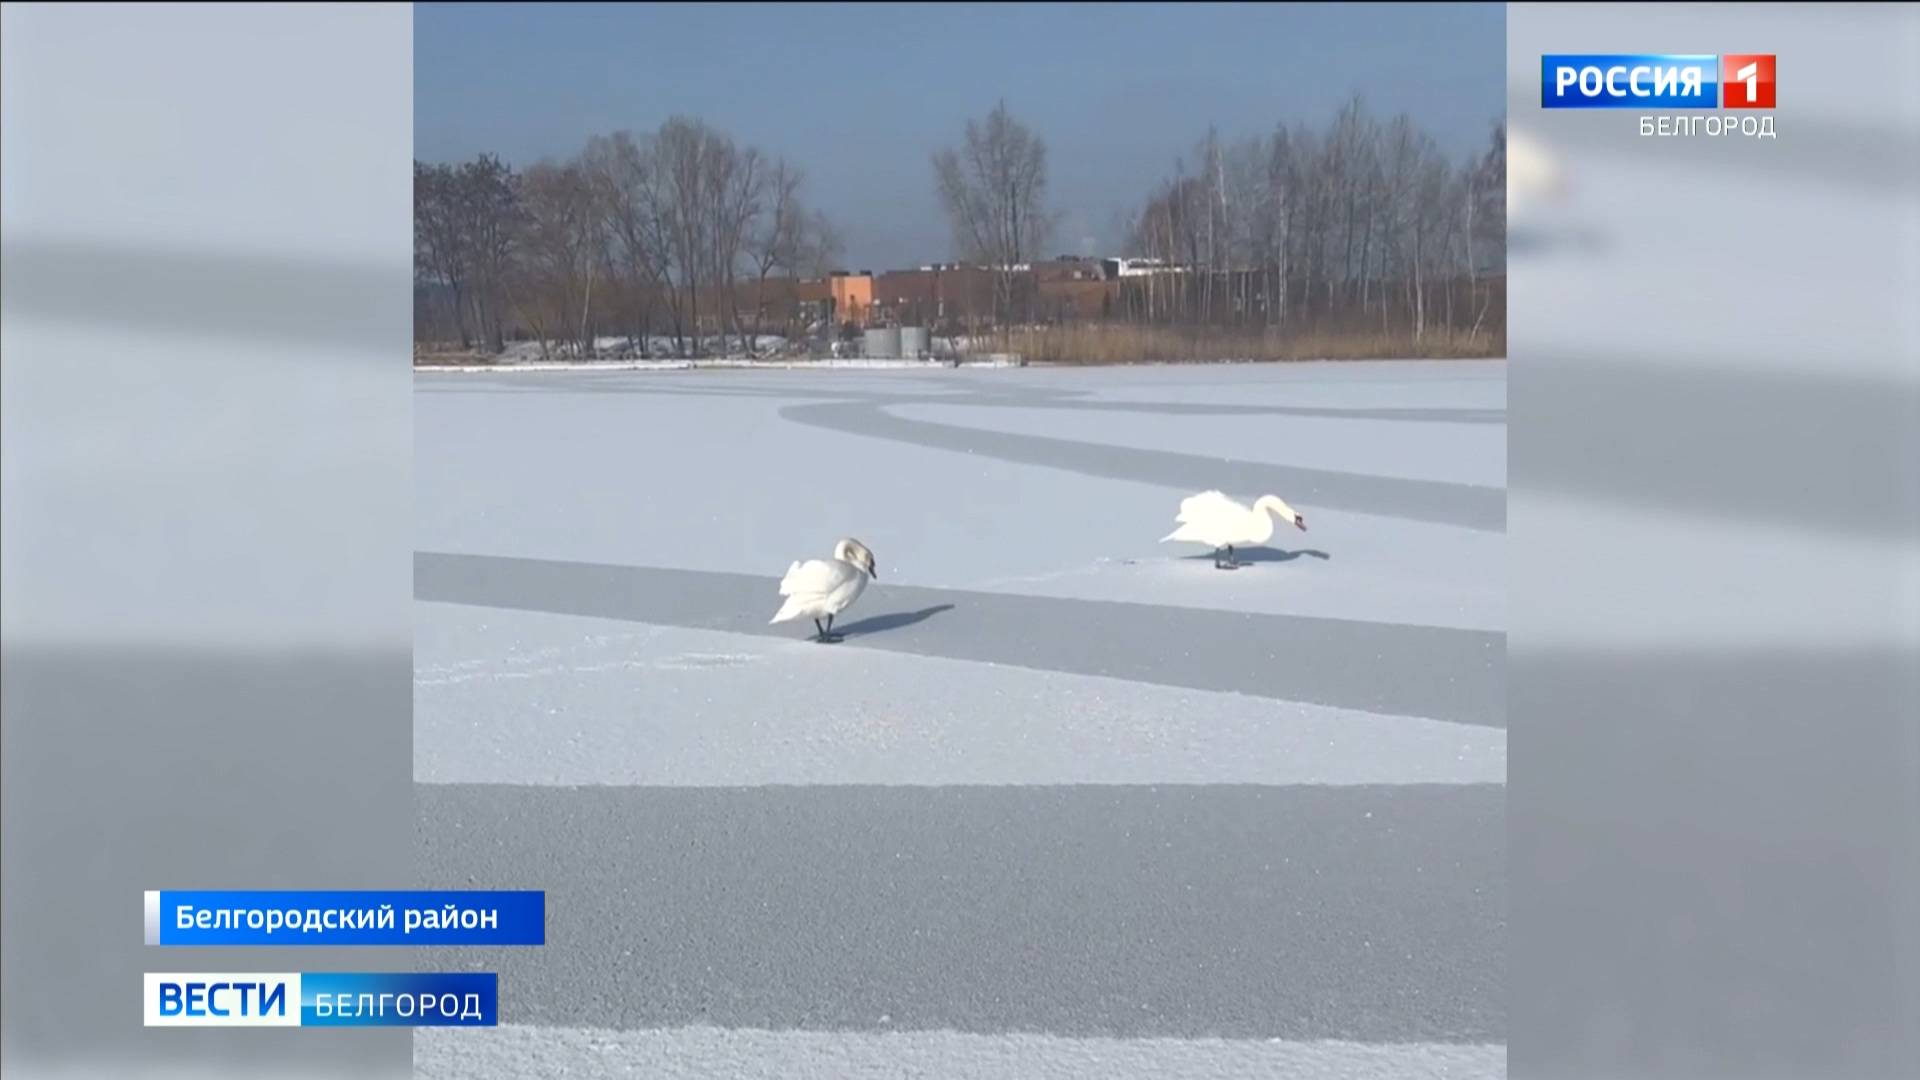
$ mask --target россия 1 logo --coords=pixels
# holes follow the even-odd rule
[[[1775,105],[1775,56],[1771,54],[1551,54],[1542,56],[1541,107],[1547,109],[1629,108],[1634,109],[1773,109]]]
[[[1761,109],[1770,110],[1775,108],[1775,56],[1771,54],[1730,54],[1721,56],[1723,95],[1722,107],[1726,109]]]

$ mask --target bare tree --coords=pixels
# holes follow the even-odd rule
[[[840,240],[825,216],[808,210],[801,197],[805,177],[801,170],[781,158],[766,172],[762,208],[747,242],[747,261],[754,275],[755,333],[761,333],[766,316],[766,282],[776,270],[791,278],[824,275],[828,263],[839,254]],[[793,307],[790,302],[782,321],[783,336],[792,337]]]
[[[1357,279],[1355,271],[1356,239],[1362,242],[1358,251],[1364,268],[1366,235],[1355,231],[1369,212],[1365,199],[1372,165],[1373,123],[1366,115],[1363,98],[1355,92],[1341,108],[1326,144],[1327,165],[1324,177],[1330,204],[1338,207],[1341,235],[1342,264],[1340,285],[1350,291]],[[1328,297],[1330,311],[1335,297],[1330,277]]]
[[[1264,309],[1266,296],[1253,296],[1254,270],[1263,264],[1262,230],[1268,215],[1271,192],[1267,183],[1267,147],[1265,139],[1254,137],[1235,142],[1226,150],[1223,161],[1222,206],[1228,237],[1226,248],[1228,265],[1235,273],[1228,278],[1234,287],[1232,301],[1236,321],[1252,321],[1256,307]]]
[[[750,245],[752,230],[761,213],[767,170],[760,152],[752,147],[738,148],[724,136],[713,141],[709,148],[713,156],[708,175],[712,205],[710,224],[713,268],[727,307],[728,320],[740,342],[743,353],[753,350],[739,317],[737,270]]]
[[[710,147],[716,135],[701,122],[677,117],[665,122],[654,141],[660,184],[662,227],[668,242],[670,277],[670,303],[675,316],[677,346],[685,354],[685,329],[691,329],[694,357],[701,354],[701,329],[699,311],[700,286],[707,275],[712,253],[707,234],[710,185],[707,177],[714,155]]]
[[[497,156],[484,154],[459,168],[455,183],[465,251],[472,284],[469,291],[479,332],[494,353],[504,349],[504,320],[509,276],[512,272],[516,246],[523,224],[519,179]]]
[[[539,325],[543,337],[571,341],[578,354],[590,357],[594,352],[592,309],[594,289],[606,256],[599,193],[581,162],[557,165],[543,162],[527,169],[523,177],[526,217],[524,242],[529,294],[522,306]]]
[[[591,139],[581,161],[597,191],[597,203],[602,213],[610,267],[616,277],[628,335],[638,343],[641,355],[648,355],[655,300],[666,289],[668,240],[662,228],[656,168],[649,147],[626,132]]]
[[[1204,242],[1206,252],[1200,256],[1196,249],[1195,270],[1204,272],[1199,300],[1199,309],[1203,319],[1211,320],[1214,316],[1213,291],[1215,280],[1221,268],[1219,252],[1223,196],[1223,169],[1217,130],[1210,126],[1198,149],[1199,174],[1187,189],[1194,205],[1195,247]]]
[[[1382,149],[1383,183],[1383,264],[1402,286],[1407,309],[1410,313],[1415,306],[1412,266],[1413,246],[1408,235],[1415,218],[1414,197],[1423,151],[1416,131],[1409,117],[1400,113],[1386,127]],[[1381,319],[1383,333],[1389,329],[1390,307],[1383,295]]]
[[[1446,249],[1453,234],[1452,211],[1456,205],[1448,196],[1450,167],[1423,132],[1414,137],[1414,168],[1409,199],[1408,215],[1412,241],[1410,260],[1413,295],[1413,339],[1418,344],[1425,337],[1428,319],[1428,284],[1437,269],[1445,265]]]
[[[968,121],[962,146],[935,153],[933,163],[938,193],[951,225],[960,257],[986,263],[996,271],[995,316],[1004,328],[1014,317],[1013,298],[1014,268],[1040,251],[1050,233],[1053,220],[1045,205],[1048,175],[1045,143],[1008,111],[1001,101],[983,122]]]
[[[1268,193],[1262,230],[1271,296],[1269,303],[1270,319],[1275,325],[1285,326],[1294,263],[1291,257],[1296,241],[1295,221],[1300,212],[1306,182],[1303,157],[1296,139],[1281,125],[1270,139],[1266,178]]]
[[[1293,141],[1299,155],[1299,182],[1296,192],[1299,228],[1296,232],[1298,263],[1303,271],[1303,309],[1311,312],[1313,295],[1322,280],[1331,278],[1328,268],[1328,240],[1333,181],[1333,171],[1329,154],[1323,152],[1324,139],[1302,124]]]
[[[807,277],[820,277],[827,273],[830,267],[841,259],[844,252],[844,240],[832,220],[823,213],[817,211],[810,214],[799,245],[797,268]]]
[[[1484,299],[1480,294],[1480,254],[1490,250],[1499,252],[1499,270],[1504,273],[1506,209],[1506,134],[1504,120],[1493,123],[1489,147],[1481,158],[1468,166],[1465,196],[1465,223],[1466,261],[1471,291],[1476,309],[1469,337],[1478,338],[1491,297],[1490,291]]]
[[[416,279],[444,288],[454,331],[463,350],[471,344],[466,311],[468,284],[472,259],[460,211],[458,177],[450,165],[429,165],[416,161],[414,165],[414,218]]]
[[[781,158],[774,163],[767,176],[765,190],[765,211],[748,241],[748,258],[755,276],[754,295],[754,323],[756,335],[760,332],[766,316],[766,281],[775,269],[784,269],[790,274],[797,273],[807,216],[798,198],[803,175]]]

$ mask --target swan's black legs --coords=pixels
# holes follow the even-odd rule
[[[1225,547],[1226,557],[1225,561],[1222,560],[1220,549],[1216,549],[1214,556],[1214,564],[1216,569],[1227,570],[1237,569],[1240,565],[1235,557],[1232,545]]]
[[[843,640],[843,636],[832,633],[833,614],[826,617],[826,623],[823,629],[818,617],[814,621],[818,633],[814,641],[821,643],[836,643]]]

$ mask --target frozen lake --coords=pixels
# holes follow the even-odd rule
[[[547,889],[550,943],[545,949],[451,954],[442,963],[501,971],[503,1030],[415,1036],[422,1075],[470,1074],[478,1054],[499,1068],[676,1074],[879,1075],[901,1061],[940,1075],[1024,1075],[1095,1056],[1123,1075],[1505,1073],[1505,363],[1407,362],[1111,369],[418,374],[414,778],[428,884]],[[857,536],[877,553],[879,579],[842,619],[843,645],[810,644],[811,624],[767,626],[790,561],[827,555],[840,535]],[[1241,499],[1278,493],[1306,517],[1229,574],[1196,547],[1163,543],[1181,496],[1216,486]]]

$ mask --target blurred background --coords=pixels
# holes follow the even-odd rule
[[[409,1071],[410,1033],[141,1028],[141,972],[406,968],[405,950],[151,949],[142,944],[142,891],[175,888],[399,888],[411,871],[411,378],[407,365],[411,296],[411,9],[404,5],[333,7],[6,5],[0,12],[0,627],[0,949],[0,1061],[7,1076],[381,1076]]]
[[[1920,79],[1920,10],[1911,5],[1712,5],[1509,6],[1510,239],[1510,693],[1511,1075],[1523,1077],[1890,1077],[1920,1075],[1920,530]],[[1641,137],[1635,110],[1541,110],[1540,56],[1559,52],[1776,53],[1779,138]]]

